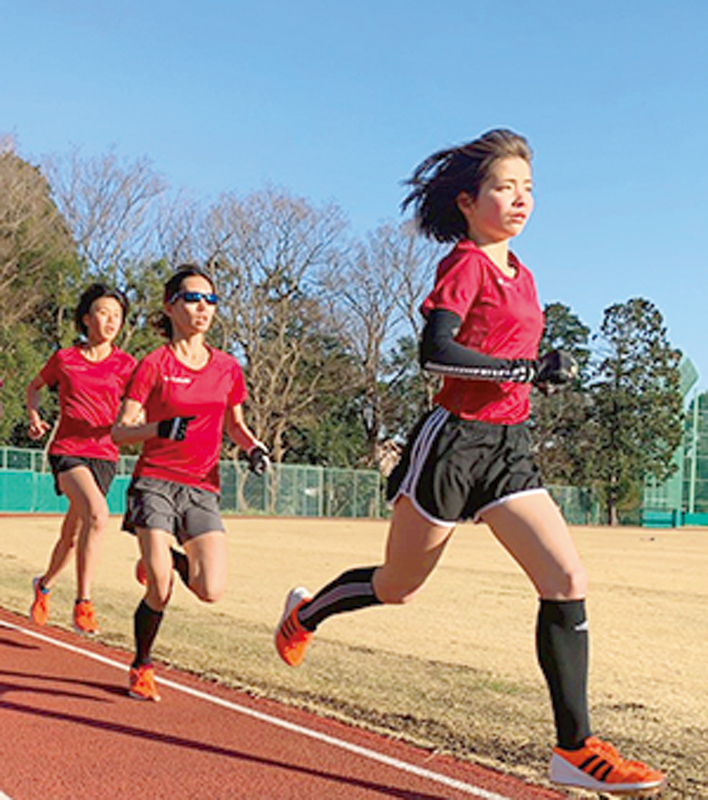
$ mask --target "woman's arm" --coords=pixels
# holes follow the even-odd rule
[[[236,405],[227,410],[225,420],[227,433],[234,443],[248,454],[251,470],[258,475],[264,474],[269,466],[268,449],[262,442],[257,439],[246,423],[241,405]]]
[[[29,420],[28,434],[31,439],[36,440],[40,439],[51,429],[51,425],[42,419],[39,412],[40,396],[40,390],[45,384],[43,378],[38,374],[29,384],[26,391],[26,407]]]
[[[124,399],[119,410],[117,419],[111,430],[111,437],[117,445],[141,443],[151,438],[158,437],[175,441],[182,441],[186,436],[188,424],[196,417],[176,417],[149,423],[145,422],[144,406],[138,401],[131,399]]]
[[[249,453],[255,447],[260,447],[266,450],[265,445],[257,439],[246,423],[243,412],[243,405],[236,405],[227,410],[225,420],[227,434],[239,448]]]
[[[135,400],[127,398],[122,401],[116,421],[111,430],[112,439],[118,445],[141,443],[158,435],[158,422],[144,423],[144,409],[142,404]]]
[[[435,309],[429,312],[421,340],[419,352],[420,364],[423,369],[436,373],[461,378],[499,382],[532,383],[539,385],[550,384],[557,385],[571,382],[578,375],[578,366],[572,355],[561,350],[554,350],[537,359],[507,359],[494,357],[478,352],[455,341],[462,320],[453,312],[442,309]]]

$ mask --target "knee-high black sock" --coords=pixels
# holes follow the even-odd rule
[[[136,655],[132,666],[136,667],[145,664],[151,663],[150,652],[155,639],[163,617],[163,612],[153,610],[143,599],[136,610],[134,617],[134,630],[136,649]]]
[[[181,579],[186,586],[189,587],[189,564],[186,554],[171,548],[171,552],[173,564],[173,568],[177,571]]]
[[[302,626],[307,630],[314,631],[323,620],[332,615],[363,608],[381,603],[375,594],[372,582],[375,567],[353,569],[346,572],[320,590],[298,613],[298,618]]]
[[[550,690],[559,746],[565,749],[578,749],[590,734],[590,726],[587,702],[587,680],[589,655],[588,638],[588,629],[584,600],[558,601],[541,599],[539,608],[536,637],[538,659]]]

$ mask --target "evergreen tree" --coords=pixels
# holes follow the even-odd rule
[[[29,444],[26,436],[25,387],[55,348],[70,343],[73,337],[73,304],[80,281],[81,266],[68,227],[53,201],[49,185],[39,170],[15,154],[14,149],[6,147],[0,154],[0,373],[3,380],[3,398],[4,412],[0,417],[0,442],[24,446]],[[44,399],[49,415],[55,414],[55,404],[50,395]]]
[[[650,475],[660,482],[671,475],[675,468],[672,458],[681,440],[683,420],[679,365],[681,354],[669,344],[661,313],[649,300],[639,298],[606,308],[598,337],[599,359],[592,370],[590,390],[592,402],[588,443],[591,469],[605,502],[608,524],[617,524],[619,507],[638,504],[644,480]]]
[[[531,432],[537,462],[547,483],[558,483],[582,486],[586,485],[586,447],[588,400],[584,387],[590,355],[589,343],[590,329],[567,307],[559,302],[545,306],[545,328],[539,350],[542,354],[554,349],[562,349],[571,353],[577,360],[580,368],[578,380],[572,385],[547,395],[537,390],[533,391],[532,402]]]

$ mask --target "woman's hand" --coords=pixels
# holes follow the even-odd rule
[[[45,421],[36,413],[30,415],[30,420],[28,428],[28,434],[30,439],[36,441],[42,438],[47,432],[51,430],[51,425]]]

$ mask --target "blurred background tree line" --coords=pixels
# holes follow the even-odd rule
[[[343,211],[334,204],[317,206],[274,185],[243,195],[227,193],[206,205],[170,188],[148,159],[122,160],[115,151],[87,157],[78,149],[31,164],[18,155],[11,137],[0,140],[0,374],[4,379],[4,414],[0,419],[0,445],[37,446],[26,439],[24,387],[55,349],[74,342],[73,309],[84,286],[99,280],[123,289],[132,304],[119,344],[139,358],[162,341],[151,322],[161,305],[163,282],[180,262],[195,262],[212,272],[221,300],[212,342],[239,358],[249,385],[248,418],[257,435],[270,445],[275,461],[340,467],[377,467],[387,474],[412,423],[430,405],[437,382],[417,368],[417,342],[423,321],[417,309],[432,285],[441,249],[417,236],[410,222],[382,225],[362,238],[351,234]],[[668,477],[682,428],[682,402],[679,390],[679,352],[670,345],[660,311],[649,300],[634,298],[606,309],[599,330],[594,333],[560,301],[546,306],[546,328],[541,350],[559,347],[572,351],[582,367],[574,387],[547,397],[534,390],[531,429],[538,460],[547,482],[595,488],[605,505],[608,521],[616,520],[617,509],[638,502],[645,477]],[[45,392],[46,418],[56,416],[56,398]]]

